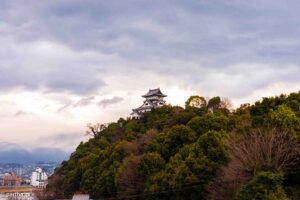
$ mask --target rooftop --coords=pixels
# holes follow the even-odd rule
[[[156,96],[165,97],[168,95],[164,95],[161,91],[160,88],[156,88],[158,89],[149,89],[148,93],[142,96],[143,97],[147,97]]]

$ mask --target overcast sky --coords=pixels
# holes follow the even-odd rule
[[[0,142],[17,144],[29,149],[37,147],[57,147],[71,152],[83,138],[87,123],[109,122],[129,115],[132,108],[138,107],[142,102],[142,96],[150,88],[160,87],[163,93],[167,94],[167,102],[176,105],[183,105],[185,100],[191,95],[197,94],[206,97],[211,97],[217,95],[230,98],[236,107],[242,103],[253,102],[264,96],[270,96],[300,90],[300,4],[298,0],[275,1],[271,0],[150,0],[32,0],[1,0],[0,13]]]

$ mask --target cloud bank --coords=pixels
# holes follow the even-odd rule
[[[168,96],[169,103],[182,105],[189,95],[198,94],[206,97],[217,95],[230,98],[236,106],[245,102],[252,102],[262,97],[300,90],[300,58],[298,54],[300,47],[300,27],[296,25],[300,20],[299,4],[292,0],[284,1],[256,0],[251,3],[235,0],[206,1],[202,0],[172,1],[147,0],[105,1],[81,0],[49,1],[29,0],[26,4],[16,0],[2,0],[0,7],[0,117],[4,125],[0,127],[0,136],[7,141],[14,141],[22,145],[37,146],[36,141],[43,145],[69,149],[74,147],[83,137],[73,140],[73,133],[84,133],[85,125],[90,122],[107,122],[129,115],[131,108],[139,106],[142,100],[140,96],[150,88],[160,87]],[[62,133],[66,134],[60,143],[53,143]]]

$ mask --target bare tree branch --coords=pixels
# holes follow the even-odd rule
[[[211,199],[218,200],[227,200],[232,199],[232,195],[238,190],[240,186],[252,178],[257,171],[274,171],[286,173],[292,171],[296,165],[300,163],[300,145],[299,140],[294,138],[286,132],[279,131],[275,129],[255,129],[244,135],[233,132],[228,139],[229,157],[228,165],[219,171],[216,177],[208,187],[208,191],[211,195]]]
[[[99,136],[102,130],[103,131],[106,127],[107,129],[108,124],[104,124],[100,123],[92,124],[91,123],[87,124],[87,126],[88,130],[87,130],[85,135],[87,136],[91,136],[95,138]]]

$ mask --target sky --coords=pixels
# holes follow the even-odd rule
[[[73,151],[80,141],[88,139],[84,135],[88,123],[107,123],[130,115],[131,109],[140,106],[143,100],[141,96],[151,89],[159,87],[167,96],[166,101],[171,104],[183,106],[186,99],[193,94],[208,97],[219,96],[229,98],[235,107],[248,102],[252,103],[264,97],[300,91],[300,12],[300,3],[296,0],[277,1],[271,0],[154,0],[53,0],[49,1],[31,0],[1,0],[0,11],[0,144],[8,144],[21,146],[27,149],[46,147],[57,148],[69,152]]]

